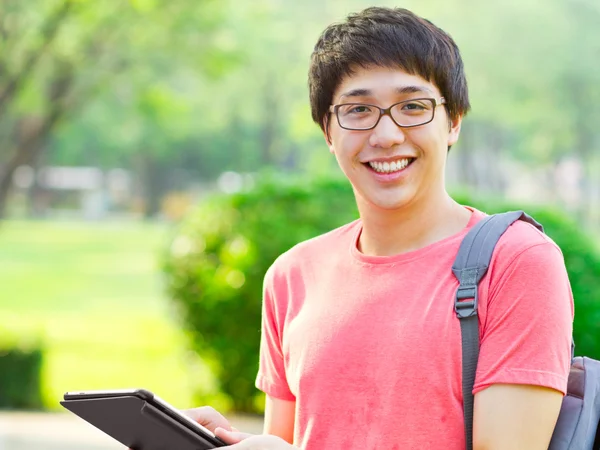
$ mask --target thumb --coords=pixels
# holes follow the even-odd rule
[[[230,445],[238,443],[254,435],[246,433],[236,431],[229,431],[219,427],[215,429],[215,435],[226,443]]]

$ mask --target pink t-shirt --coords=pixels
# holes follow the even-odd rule
[[[485,215],[475,210],[466,229],[455,235],[416,251],[388,257],[367,256],[359,252],[356,245],[362,222],[354,222],[296,246],[277,259],[265,277],[262,339],[257,387],[272,397],[296,401],[294,444],[305,450],[444,449],[465,449],[462,396],[461,331],[453,306],[458,282],[450,270],[461,241],[468,229]],[[527,223],[517,222],[511,226],[498,243],[490,267],[479,288],[480,352],[474,394],[495,383],[539,385],[565,392],[569,370],[573,312],[572,295],[561,251],[549,238]]]

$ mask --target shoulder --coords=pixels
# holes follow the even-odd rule
[[[495,246],[490,265],[490,269],[499,266],[505,267],[509,266],[517,259],[526,259],[533,254],[543,254],[555,256],[558,255],[562,260],[562,252],[555,242],[547,235],[531,224],[522,220],[517,220],[502,234]],[[469,207],[473,212],[473,219],[469,226],[474,226],[481,220],[489,216],[489,215],[475,208]]]
[[[492,257],[488,271],[488,279],[491,298],[503,292],[515,295],[522,291],[530,293],[548,289],[552,290],[564,297],[569,297],[570,285],[563,255],[557,244],[548,236],[529,223],[519,220],[509,227],[499,240]],[[543,294],[553,296],[550,292]]]
[[[555,242],[548,236],[529,223],[521,220],[518,220],[509,227],[499,240],[495,250],[491,265],[507,267],[519,260],[527,260],[534,262],[542,263],[544,259],[559,260],[563,262],[561,250]]]
[[[326,258],[350,256],[350,250],[354,240],[356,238],[360,228],[360,220],[359,219],[323,234],[299,243],[279,256],[270,267],[266,275],[266,281],[274,281],[278,278],[291,276],[294,272],[302,271],[303,272],[312,268],[317,264],[324,264]]]

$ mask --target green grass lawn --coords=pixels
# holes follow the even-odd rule
[[[180,407],[191,406],[194,387],[204,375],[198,364],[198,358],[187,351],[186,338],[179,329],[162,291],[158,258],[167,241],[168,229],[163,225],[131,222],[124,223],[37,222],[9,221],[0,224],[0,332],[15,334],[24,339],[41,337],[46,347],[43,381],[44,397],[47,408],[60,409],[58,401],[67,390],[144,387],[152,390],[168,401]]]

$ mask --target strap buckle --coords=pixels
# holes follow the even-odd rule
[[[457,290],[455,302],[455,311],[459,319],[471,317],[477,315],[478,297],[478,290],[477,286],[464,286],[460,285]]]

